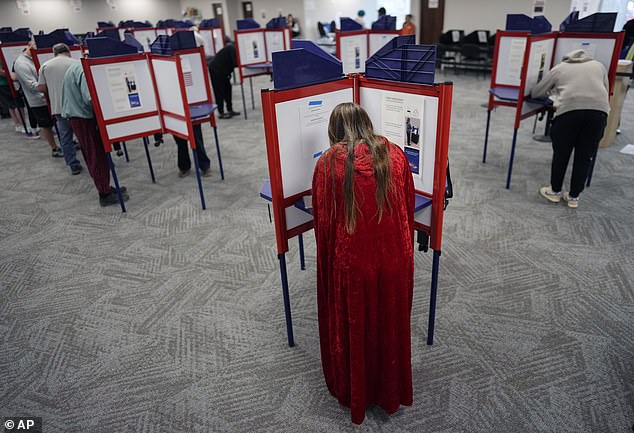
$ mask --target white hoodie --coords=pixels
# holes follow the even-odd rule
[[[588,56],[581,48],[568,53],[564,58],[562,62],[553,67],[543,78],[540,82],[533,87],[530,95],[534,98],[539,98],[547,96],[554,96],[554,105],[556,109],[556,116],[575,110],[596,110],[608,113],[610,108],[608,91],[609,87],[607,75],[605,68],[602,64]]]

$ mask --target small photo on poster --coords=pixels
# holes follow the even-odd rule
[[[411,110],[406,110],[405,123],[405,139],[404,146],[408,147],[412,147],[418,149],[420,148],[420,139],[421,135],[420,126],[421,121],[419,117],[413,117]]]
[[[135,75],[134,73],[130,74],[124,74],[125,78],[126,85],[128,93],[128,99],[130,108],[137,108],[141,106],[140,98],[138,93]]]
[[[123,112],[132,109],[140,108],[142,104],[136,79],[136,75],[134,65],[130,64],[122,64],[120,65],[108,67],[106,71],[108,85],[112,99],[113,109],[114,112]]]
[[[411,172],[415,174],[420,174],[420,169],[419,165],[420,157],[420,151],[417,149],[405,147],[404,150],[406,156],[410,166]]]

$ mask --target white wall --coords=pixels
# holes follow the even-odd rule
[[[68,0],[30,0],[32,8],[29,16],[25,16],[17,7],[15,0],[0,0],[0,26],[23,27],[30,27],[35,34],[40,30],[47,32],[63,27],[68,27],[72,32],[81,33],[95,30],[97,21],[113,21],[115,24],[122,20],[148,20],[154,24],[159,20],[169,18],[179,18],[181,13],[180,5],[178,0],[118,0],[118,10],[112,10],[104,0],[83,0],[81,12],[77,13],[73,11]]]
[[[444,30],[461,29],[469,32],[477,29],[490,30],[505,29],[506,15],[510,13],[521,13],[531,16],[533,0],[483,0],[445,0]],[[553,30],[558,30],[560,24],[568,14],[570,9],[570,0],[545,0],[545,16],[553,26]]]

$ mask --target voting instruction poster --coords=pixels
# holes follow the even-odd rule
[[[124,112],[133,109],[137,109],[142,107],[142,103],[137,86],[136,73],[134,64],[122,64],[106,68],[106,73],[108,85],[112,101],[113,112]]]
[[[403,149],[409,163],[412,173],[420,175],[423,163],[422,159],[423,151],[421,120],[423,117],[423,106],[421,103],[420,98],[415,95],[399,94],[391,94],[383,93],[382,116],[382,133],[388,140],[396,144]]]

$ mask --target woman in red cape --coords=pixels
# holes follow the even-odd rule
[[[410,319],[413,291],[413,277],[414,185],[408,162],[402,150],[385,138],[375,135],[368,115],[360,106],[345,102],[334,109],[329,122],[329,136],[331,147],[318,161],[313,178],[313,211],[317,250],[318,315],[322,365],[327,387],[341,404],[351,408],[352,423],[362,424],[367,405],[378,404],[390,415],[402,405],[412,405],[412,387],[410,329]]]

